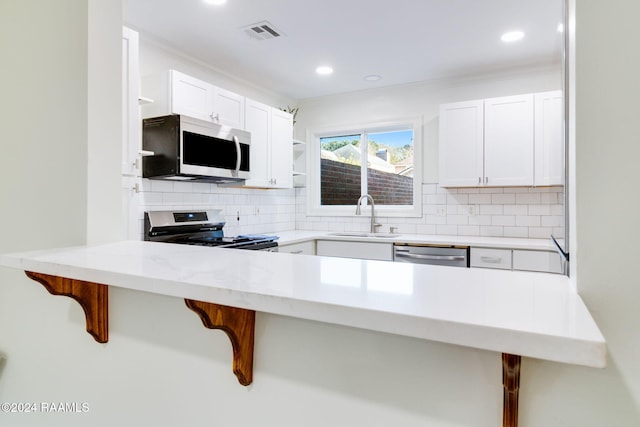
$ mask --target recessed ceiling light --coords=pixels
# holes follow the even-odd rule
[[[510,31],[512,32],[508,32],[504,33],[501,37],[502,42],[513,42],[518,41],[524,38],[524,32],[520,31]]]
[[[370,74],[372,75],[367,75],[363,77],[364,80],[370,82],[374,82],[378,81],[382,79],[382,76],[374,74]]]
[[[320,66],[316,68],[316,73],[320,75],[329,75],[333,73],[333,68],[329,66]]]
[[[203,0],[204,2],[208,4],[218,6],[223,5],[228,1],[226,0]]]

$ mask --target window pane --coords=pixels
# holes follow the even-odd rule
[[[368,193],[374,198],[376,204],[383,205],[413,205],[413,185],[414,147],[412,130],[403,130],[388,132],[372,133],[368,134],[368,145],[367,174]]]
[[[320,138],[320,205],[355,205],[361,192],[360,157],[360,135],[344,135],[324,138]]]

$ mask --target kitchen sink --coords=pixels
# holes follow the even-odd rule
[[[337,232],[328,234],[332,236],[353,237],[366,237],[389,238],[393,238],[402,235],[398,233],[389,233],[379,232],[375,233],[365,232]]]

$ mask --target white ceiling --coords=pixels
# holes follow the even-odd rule
[[[149,36],[223,71],[295,99],[300,99],[439,78],[465,76],[513,68],[559,63],[562,39],[556,28],[562,20],[563,0],[228,0],[226,5],[219,7],[208,5],[201,0],[123,0],[125,24],[139,31],[142,37]],[[251,38],[243,31],[244,27],[266,20],[283,33],[282,37],[260,41]],[[512,44],[500,42],[501,33],[514,29],[523,30],[526,35],[522,41]],[[331,64],[335,72],[329,76],[317,76],[314,71],[317,65]],[[362,77],[373,74],[383,76],[379,82],[366,82]]]

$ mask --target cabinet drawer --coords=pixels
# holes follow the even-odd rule
[[[512,251],[509,249],[500,249],[478,248],[471,248],[470,253],[470,267],[479,267],[499,269],[512,269]]]
[[[311,241],[303,242],[292,244],[279,245],[278,251],[284,253],[298,254],[315,255],[316,250],[315,249],[315,241]]]
[[[557,252],[547,251],[519,250],[513,250],[513,270],[521,270],[542,272],[559,273],[563,273],[563,266],[561,258]]]
[[[328,256],[374,260],[393,261],[393,243],[362,242],[339,241],[318,240],[316,248],[318,256]]]

